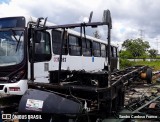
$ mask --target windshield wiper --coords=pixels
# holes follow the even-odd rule
[[[23,32],[22,30],[22,34],[21,32],[19,39],[17,39],[15,30],[11,29],[10,29],[13,34],[13,36],[17,42],[16,48],[16,52],[17,52],[20,40],[22,36]]]

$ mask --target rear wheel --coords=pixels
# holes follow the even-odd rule
[[[148,84],[151,84],[152,80],[152,71],[149,67],[146,72],[146,79]]]

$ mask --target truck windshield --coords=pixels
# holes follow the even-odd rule
[[[18,64],[23,60],[24,54],[24,30],[15,30],[9,29],[11,30],[4,31],[0,31],[0,66],[8,66]]]

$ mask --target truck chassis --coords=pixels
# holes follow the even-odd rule
[[[160,110],[156,107],[152,108],[147,107],[152,103],[159,105],[160,98],[157,94],[153,94],[140,100],[138,99],[129,103],[125,106],[125,98],[126,88],[130,86],[134,82],[142,81],[141,74],[150,71],[147,75],[145,79],[150,83],[151,69],[147,66],[137,66],[135,67],[130,67],[121,71],[116,71],[111,74],[111,79],[109,83],[108,79],[108,75],[107,71],[90,72],[80,71],[62,71],[62,78],[60,84],[53,82],[49,84],[32,82],[28,83],[29,87],[27,91],[22,97],[18,96],[8,96],[0,98],[1,104],[9,104],[1,106],[2,112],[7,113],[7,112],[12,113],[18,112],[18,114],[34,114],[51,115],[48,117],[55,121],[65,121],[70,121],[68,120],[77,121],[93,121],[102,120],[106,121],[113,120],[125,121],[128,119],[118,119],[118,115],[126,111],[129,115],[142,114],[147,114],[155,115]],[[39,110],[33,107],[31,108],[27,108],[27,100],[38,100],[44,102],[43,107]],[[3,101],[9,101],[8,103]]]

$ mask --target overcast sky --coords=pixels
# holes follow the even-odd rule
[[[67,24],[72,23],[83,22],[84,18],[89,17],[90,12],[93,11],[92,21],[101,21],[102,15],[104,9],[109,9],[111,12],[113,25],[112,32],[112,43],[120,45],[124,40],[129,39],[133,39],[138,38],[142,36],[144,40],[149,41],[151,47],[156,49],[160,47],[160,0],[0,0],[0,17],[18,15],[29,15],[37,17],[48,17],[48,20],[56,24]],[[106,37],[106,33],[104,29],[100,28],[99,31],[103,39],[107,38]],[[92,34],[92,32],[88,32],[88,34]],[[159,51],[160,53],[160,48]]]

